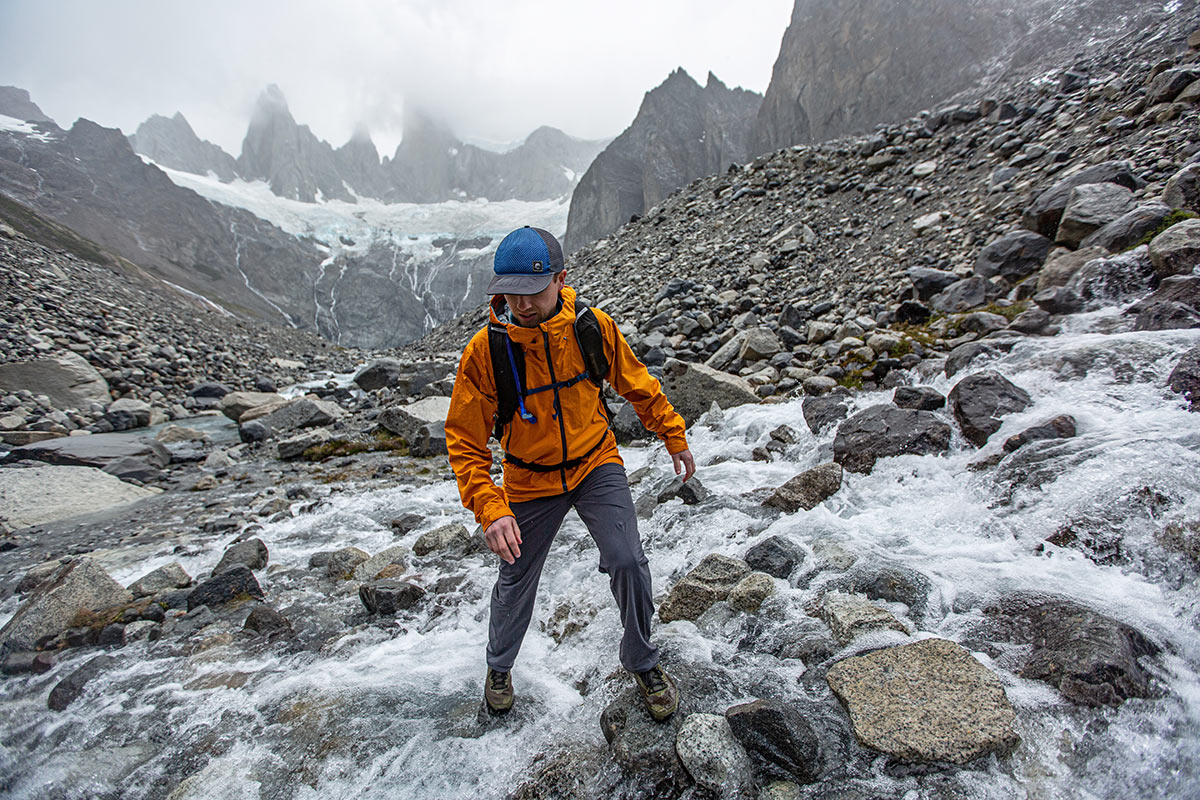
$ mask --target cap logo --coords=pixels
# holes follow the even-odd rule
[[[536,260],[532,262],[532,266],[533,272],[538,273],[544,272],[543,271],[544,266],[542,261]]]

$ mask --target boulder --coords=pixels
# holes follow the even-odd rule
[[[802,405],[802,413],[808,427],[813,434],[820,434],[822,430],[847,417],[848,407],[845,395],[834,395],[812,396],[805,396]]]
[[[1024,230],[1016,230],[1004,235],[985,246],[977,258],[974,268],[976,274],[985,278],[1000,276],[1011,283],[1015,283],[1040,268],[1051,248],[1051,241],[1046,237],[1032,231]]]
[[[218,382],[207,381],[196,384],[188,394],[192,397],[199,398],[206,398],[219,399],[233,391],[229,386]]]
[[[714,402],[722,409],[728,409],[736,406],[761,401],[752,386],[742,378],[697,363],[687,363],[674,359],[668,359],[663,368],[662,389],[676,410],[689,426],[708,410]]]
[[[261,601],[265,599],[262,589],[250,569],[243,564],[233,566],[197,585],[187,596],[187,607],[189,611],[203,605],[212,608],[245,597],[250,597]]]
[[[406,547],[397,545],[385,549],[356,565],[353,570],[353,579],[362,582],[369,582],[375,580],[383,570],[389,567],[399,567],[399,570],[392,570],[397,574],[407,569],[407,557],[410,551]]]
[[[21,390],[48,397],[54,407],[60,409],[88,409],[94,402],[106,406],[112,400],[107,382],[89,362],[77,353],[67,351],[51,357],[24,362],[15,362],[0,365],[0,393],[11,393]]]
[[[677,582],[659,609],[660,620],[665,623],[677,620],[694,620],[715,603],[725,599],[737,584],[751,571],[745,562],[717,554],[709,554],[683,578]]]
[[[271,404],[280,404],[288,402],[286,398],[276,393],[236,391],[228,393],[221,398],[218,404],[219,410],[227,417],[235,421],[240,421],[242,415],[250,409]]]
[[[994,285],[980,275],[958,281],[930,300],[930,306],[935,310],[946,314],[959,313],[984,304],[998,296],[999,292]]]
[[[1149,304],[1143,304],[1135,320],[1134,329],[1140,331],[1174,330],[1200,328],[1200,313],[1190,306],[1176,302],[1165,301]]]
[[[948,287],[960,280],[960,276],[948,271],[924,267],[914,267],[907,270],[907,275],[912,283],[918,300],[925,301],[940,293]]]
[[[871,560],[860,560],[840,568],[849,570],[844,574],[825,583],[825,590],[864,595],[871,600],[903,604],[908,608],[910,617],[921,621],[930,613],[931,597],[935,591],[934,585],[926,575],[910,567],[887,562],[881,563]]]
[[[1113,183],[1131,190],[1139,188],[1139,179],[1134,175],[1132,163],[1123,161],[1110,161],[1083,169],[1060,180],[1039,195],[1022,216],[1023,227],[1049,237],[1056,234],[1063,212],[1068,204],[1072,190],[1077,186],[1100,183]]]
[[[448,454],[444,421],[438,420],[421,426],[416,432],[414,438],[410,440],[409,455],[420,458],[429,458]]]
[[[915,643],[883,649],[837,662],[827,672],[827,682],[847,709],[856,738],[866,746],[907,762],[944,762],[963,764],[990,753],[1007,754],[1020,742],[1015,730],[1016,717],[998,677],[957,644],[943,639],[927,639]]]
[[[311,448],[326,444],[333,440],[335,436],[326,428],[315,428],[303,432],[278,442],[276,446],[276,455],[281,460],[291,460],[299,457]]]
[[[217,575],[235,566],[244,566],[253,571],[262,569],[267,566],[269,555],[268,548],[260,538],[252,538],[244,541],[236,542],[226,549],[217,565],[212,571],[212,575]]]
[[[407,404],[397,404],[389,406],[380,413],[378,420],[380,425],[411,444],[416,441],[419,431],[423,426],[431,424],[443,424],[449,412],[450,397],[432,396]]]
[[[1200,212],[1200,163],[1193,163],[1185,166],[1177,172],[1168,180],[1162,196],[1163,202],[1172,209],[1187,209]]]
[[[611,426],[618,443],[622,445],[654,437],[652,433],[641,423],[632,404],[622,399],[619,403],[610,402],[609,406],[612,413]]]
[[[951,428],[933,412],[898,408],[889,404],[879,404],[860,411],[839,425],[833,444],[834,460],[850,471],[865,474],[871,471],[877,459],[906,454],[921,455],[943,453],[949,448]]]
[[[105,466],[102,471],[119,479],[126,482],[136,482],[140,484],[152,483],[162,479],[164,473],[159,469],[138,458],[126,457],[114,461]]]
[[[427,593],[422,587],[410,581],[390,579],[381,579],[360,585],[359,597],[369,613],[389,616],[416,607]]]
[[[1193,65],[1168,68],[1155,76],[1147,87],[1146,98],[1147,105],[1151,106],[1161,103],[1170,103],[1188,86],[1200,78],[1200,68]]]
[[[168,590],[185,588],[191,585],[191,579],[179,562],[172,562],[154,570],[131,583],[128,588],[134,598],[153,596]]]
[[[1153,201],[1135,207],[1087,235],[1080,243],[1080,248],[1090,252],[1097,247],[1112,252],[1120,252],[1133,248],[1146,236],[1157,229],[1171,212],[1171,208],[1165,203]]]
[[[630,686],[605,707],[600,719],[601,728],[613,760],[627,776],[632,776],[645,788],[633,796],[644,797],[678,797],[692,782],[678,755],[676,748],[676,734],[690,713],[688,707],[694,700],[686,688],[681,687],[680,710],[663,722],[654,722],[645,710],[635,688]]]
[[[152,439],[126,433],[106,433],[60,438],[15,448],[5,456],[5,461],[28,460],[41,461],[52,464],[92,467],[101,469],[122,458],[137,458],[157,468],[166,467],[171,461],[171,453],[164,445]]]
[[[1084,238],[1125,214],[1133,208],[1135,201],[1131,189],[1112,183],[1093,183],[1076,186],[1072,189],[1055,235],[1056,242],[1076,249]]]
[[[775,491],[763,504],[780,509],[787,513],[793,513],[801,509],[810,510],[840,490],[842,479],[842,466],[834,462],[829,462],[812,468],[795,476],[779,487]]]
[[[0,651],[33,650],[41,638],[56,635],[69,627],[79,613],[127,603],[132,600],[132,594],[111,578],[105,570],[91,558],[81,557],[61,565],[58,570],[27,596],[14,615],[0,630]]]
[[[817,320],[809,321],[806,327],[805,334],[806,342],[811,345],[824,343],[834,336],[837,326],[830,322],[826,322]]]
[[[158,491],[133,485],[92,467],[44,465],[0,470],[0,519],[15,529],[39,525],[115,509],[155,495]]]
[[[840,644],[845,645],[862,635],[885,630],[892,630],[907,634],[905,626],[888,611],[870,602],[864,595],[846,593],[839,591],[829,591],[822,596],[819,609],[819,616],[830,628],[835,638]]]
[[[372,391],[383,388],[396,387],[407,393],[408,369],[405,364],[395,359],[383,358],[371,362],[354,375],[353,380],[363,391]]]
[[[1051,314],[1067,314],[1076,313],[1082,309],[1082,301],[1074,291],[1064,286],[1055,286],[1037,292],[1032,299],[1040,308]]]
[[[1064,248],[1058,248],[1050,254],[1038,275],[1036,286],[1038,291],[1057,286],[1065,286],[1076,272],[1090,260],[1108,255],[1104,249],[1098,246],[1083,244],[1079,250],[1071,250]]]
[[[146,427],[151,424],[152,408],[148,403],[132,398],[122,398],[110,404],[106,410],[104,417],[111,425],[114,431],[125,431]]]
[[[778,353],[783,349],[778,337],[770,328],[760,326],[747,331],[737,356],[745,363],[750,363],[770,358]]]
[[[1133,297],[1146,294],[1158,281],[1149,256],[1148,248],[1143,246],[1122,254],[1090,260],[1075,273],[1064,288],[1078,297],[1084,308],[1094,308],[1126,302]]]
[[[960,330],[985,336],[989,333],[1004,329],[1009,324],[1009,320],[1004,316],[988,312],[973,312],[965,315],[959,319],[958,323]]]
[[[944,367],[946,377],[952,377],[960,371],[964,369],[977,359],[984,356],[996,356],[1000,354],[994,346],[980,342],[968,342],[953,348],[947,357]]]
[[[1188,402],[1190,411],[1200,411],[1200,345],[1186,351],[1173,369],[1168,378],[1167,384],[1171,390],[1183,396]]]
[[[932,316],[932,309],[918,302],[910,300],[906,300],[899,304],[894,313],[896,322],[903,324],[921,325],[928,321]]]
[[[98,655],[89,660],[55,685],[48,696],[47,704],[49,709],[55,711],[63,711],[76,699],[82,694],[88,684],[115,664],[116,658],[106,655]]]
[[[243,629],[269,636],[277,634],[288,635],[293,633],[293,627],[289,619],[277,610],[267,605],[258,605],[253,608],[243,624]]]
[[[805,551],[796,543],[782,535],[773,535],[751,547],[745,554],[745,561],[751,569],[778,578],[787,579],[797,566],[801,565],[806,557]]]
[[[770,575],[760,572],[751,572],[739,581],[730,592],[727,599],[730,606],[741,611],[752,613],[758,611],[762,604],[775,590],[774,581]]]
[[[1154,678],[1140,662],[1141,658],[1157,654],[1160,648],[1138,630],[1068,598],[1029,592],[1011,593],[983,609],[984,618],[971,634],[969,645],[989,653],[1000,665],[1015,671],[1023,677],[1048,683],[1071,701],[1088,706],[1117,705],[1129,698],[1146,698],[1154,696]],[[996,647],[992,642],[1007,642],[1023,646],[1018,649]]]
[[[893,402],[897,407],[929,411],[935,411],[945,406],[946,398],[942,394],[932,387],[926,386],[900,386],[895,389],[893,395]]]
[[[1034,307],[1026,310],[1017,315],[1008,325],[1008,330],[1032,335],[1050,332],[1051,315],[1042,308]]]
[[[1074,437],[1076,433],[1076,422],[1072,416],[1063,414],[1055,417],[1008,438],[1003,445],[1003,449],[1007,454],[1033,441],[1068,438]]]
[[[345,416],[347,412],[335,402],[312,397],[301,397],[257,419],[274,432],[285,432],[301,428],[328,426]]]
[[[655,496],[656,503],[660,505],[679,498],[685,505],[697,505],[709,499],[713,495],[703,484],[698,477],[694,476],[685,482],[674,478],[669,478]]]
[[[338,580],[346,580],[352,578],[356,567],[370,558],[369,554],[359,548],[351,546],[332,552],[324,563],[326,576]]]
[[[963,432],[966,439],[980,448],[986,443],[989,436],[1001,427],[1001,417],[1024,409],[1033,403],[1030,395],[995,371],[989,370],[966,377],[953,387],[948,396],[951,409]]]
[[[752,787],[752,768],[748,755],[734,734],[724,716],[704,713],[694,713],[685,718],[676,735],[676,752],[685,769],[697,785],[715,797],[733,800],[748,796]]]
[[[1200,218],[1191,218],[1175,224],[1151,240],[1149,247],[1149,256],[1157,276],[1162,279],[1177,275],[1189,275],[1200,263]]]
[[[802,714],[793,706],[771,699],[761,699],[731,706],[724,713],[733,734],[741,744],[751,760],[759,783],[764,785],[769,781],[792,781],[802,784],[812,783],[818,779],[824,768],[819,739]]]
[[[454,523],[438,527],[423,534],[413,543],[413,554],[423,557],[435,554],[442,554],[450,556],[459,556],[481,551],[487,548],[482,536],[472,536],[466,527],[461,524]]]

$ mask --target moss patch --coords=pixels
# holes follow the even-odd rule
[[[350,456],[366,452],[389,452],[395,455],[408,455],[408,443],[402,438],[395,436],[385,429],[379,428],[372,433],[371,439],[354,441],[341,439],[335,439],[306,449],[301,457],[311,462],[325,461],[331,458]]]
[[[1029,303],[1025,301],[1021,301],[1010,305],[1002,305],[995,303],[982,307],[979,311],[1000,315],[1011,321],[1021,313],[1028,309]]]
[[[1192,219],[1200,216],[1195,213],[1181,209],[1177,209],[1168,214],[1156,228],[1145,235],[1134,245],[1128,249],[1134,249],[1137,247],[1148,244],[1153,239],[1173,226],[1188,219]]]

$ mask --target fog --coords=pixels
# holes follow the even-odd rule
[[[581,138],[615,137],[632,121],[644,94],[680,65],[702,84],[710,70],[727,84],[765,92],[792,7],[792,0],[664,0],[658,3],[621,0],[583,4],[533,0],[490,2],[483,0],[345,0],[333,5],[312,0],[182,3],[125,0],[5,1],[0,2],[0,83],[26,88],[44,111],[65,127],[81,116],[130,133],[149,115],[183,112],[198,134],[237,156],[255,98],[269,82],[281,86],[294,117],[336,147],[345,142],[357,124],[366,124],[382,154],[391,152],[399,141],[404,104],[416,105],[443,119],[462,139],[494,145],[518,140],[540,125],[552,125]]]

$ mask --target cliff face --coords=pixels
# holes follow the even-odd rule
[[[573,193],[564,245],[568,252],[610,233],[691,180],[723,170],[733,162],[745,161],[750,155],[747,132],[761,101],[761,95],[740,89],[729,89],[710,72],[706,85],[702,88],[680,67],[659,86],[647,93],[633,123],[596,158]]]
[[[128,138],[135,151],[167,167],[201,175],[211,172],[223,182],[230,182],[238,176],[236,160],[216,145],[198,137],[182,114],[177,112],[171,119],[160,115],[153,115],[140,125],[135,133]]]
[[[0,86],[0,114],[28,122],[54,122],[31,99],[28,91],[12,86]]]

